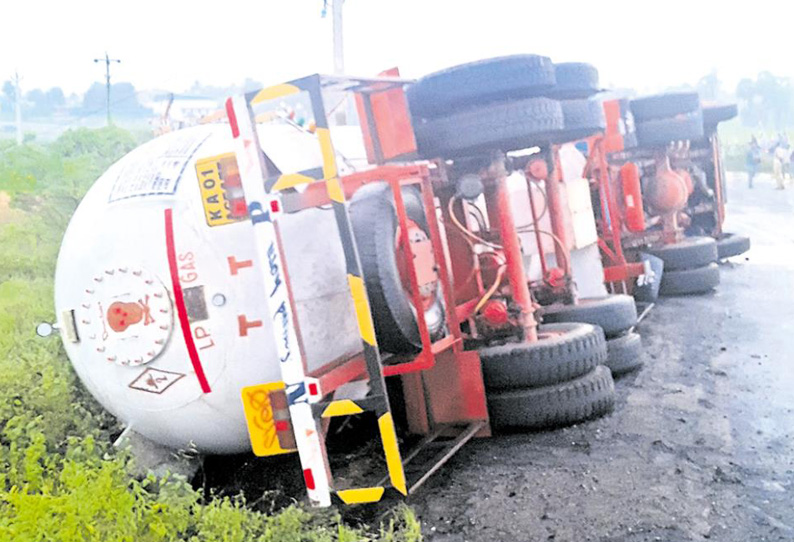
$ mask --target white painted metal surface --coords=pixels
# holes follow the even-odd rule
[[[61,329],[73,313],[79,342],[64,339],[65,349],[84,385],[107,409],[138,432],[155,441],[175,448],[194,447],[202,452],[233,453],[251,448],[239,395],[241,387],[281,380],[278,351],[273,343],[270,318],[263,316],[264,285],[258,272],[252,268],[255,248],[251,223],[239,222],[210,227],[207,223],[195,162],[235,150],[227,125],[207,125],[167,134],[138,148],[112,166],[91,188],[73,217],[63,241],[56,271],[55,300]],[[345,273],[344,261],[332,211],[312,210],[286,216],[279,222],[309,370],[360,350],[360,340]],[[316,142],[291,127],[269,124],[260,128],[263,148],[283,172],[314,167]],[[183,325],[177,310],[168,256],[165,213],[169,208],[172,217],[174,262],[188,317]],[[141,318],[110,328],[108,310],[115,301],[124,304]],[[189,342],[193,342],[209,391],[203,390],[196,366],[191,361]],[[130,358],[128,366],[119,362]]]
[[[580,177],[587,160],[573,144],[566,144],[560,148],[560,159],[565,189],[560,192],[564,209],[569,213],[567,237],[570,241],[571,268],[578,295],[582,297],[596,297],[607,295],[603,281],[603,268],[600,252],[596,244],[598,239],[589,185],[589,181]],[[520,173],[514,173],[508,179],[508,188],[511,194],[511,204],[518,228],[532,229],[532,217],[525,177]],[[540,280],[542,273],[536,236],[532,231],[519,234],[528,277],[534,281]],[[540,231],[552,232],[549,213],[546,206],[543,182],[540,186],[532,185],[536,213],[540,216]],[[544,233],[541,237],[542,248],[549,266],[556,266],[554,238]]]

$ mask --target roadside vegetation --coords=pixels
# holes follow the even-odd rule
[[[399,505],[378,528],[355,528],[346,526],[334,510],[317,512],[295,505],[270,515],[247,505],[242,496],[206,499],[185,480],[177,477],[139,479],[133,476],[133,459],[110,444],[121,428],[81,387],[57,338],[40,339],[34,335],[35,324],[53,320],[53,277],[59,243],[71,215],[91,183],[114,161],[140,143],[130,133],[114,127],[97,130],[70,130],[52,143],[16,145],[0,139],[0,540],[23,542],[53,541],[64,542],[155,542],[166,541],[225,542],[356,541],[360,540],[421,541],[420,527],[410,509]]]

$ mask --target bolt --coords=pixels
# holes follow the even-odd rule
[[[155,344],[161,345],[164,344],[165,340],[163,339],[157,339],[159,340],[155,340]]]
[[[163,292],[153,293],[153,297],[158,298],[162,298],[163,296]]]
[[[119,270],[118,271],[122,273],[127,273],[128,269],[125,267],[121,267],[117,269]]]
[[[117,356],[113,355],[115,356],[108,356],[106,361],[113,362],[117,360]]]
[[[141,276],[142,272],[141,270],[136,270],[132,272],[134,276]]]
[[[94,277],[94,281],[98,283],[102,282],[103,280],[104,279],[100,276],[96,277]]]
[[[115,271],[113,269],[104,270],[107,275],[114,275]]]
[[[103,346],[99,347],[96,348],[97,352],[101,353],[105,351],[107,349]]]
[[[160,326],[159,326],[161,330],[168,330],[169,328],[169,326],[167,325],[162,325]]]

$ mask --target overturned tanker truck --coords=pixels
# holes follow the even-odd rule
[[[309,499],[314,504],[374,502],[391,490],[404,495],[415,490],[470,438],[490,436],[492,426],[531,429],[570,424],[611,411],[615,399],[603,331],[596,324],[540,323],[516,225],[528,217],[515,217],[507,177],[528,167],[528,158],[504,153],[559,142],[566,127],[555,93],[554,66],[545,56],[521,55],[504,59],[501,65],[545,77],[503,87],[496,78],[445,118],[454,136],[442,144],[415,110],[413,121],[404,87],[413,83],[393,70],[373,79],[314,75],[228,100],[226,122],[177,131],[148,142],[112,166],[91,188],[72,220],[63,241],[56,273],[56,311],[66,351],[84,385],[109,410],[133,430],[169,448],[193,447],[203,453],[237,453],[251,448],[259,456],[298,452]],[[331,472],[324,443],[329,419],[371,413],[383,450],[384,477],[358,487],[342,487]],[[418,469],[409,464],[421,448],[442,441],[441,451]],[[354,104],[347,112],[351,125],[328,126],[340,104]],[[462,202],[476,202],[482,214],[476,221],[461,221]],[[400,442],[408,434],[420,436],[415,450],[402,454]],[[449,97],[439,96],[436,104],[449,106]],[[452,128],[460,111],[465,111],[456,131]],[[522,111],[523,117],[503,116],[510,111]]]

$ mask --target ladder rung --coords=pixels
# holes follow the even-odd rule
[[[408,490],[408,494],[413,494],[433,474],[438,470],[469,440],[485,425],[485,421],[481,420],[472,423],[453,440],[448,445],[444,450],[435,457],[431,466],[418,480],[411,484]]]

